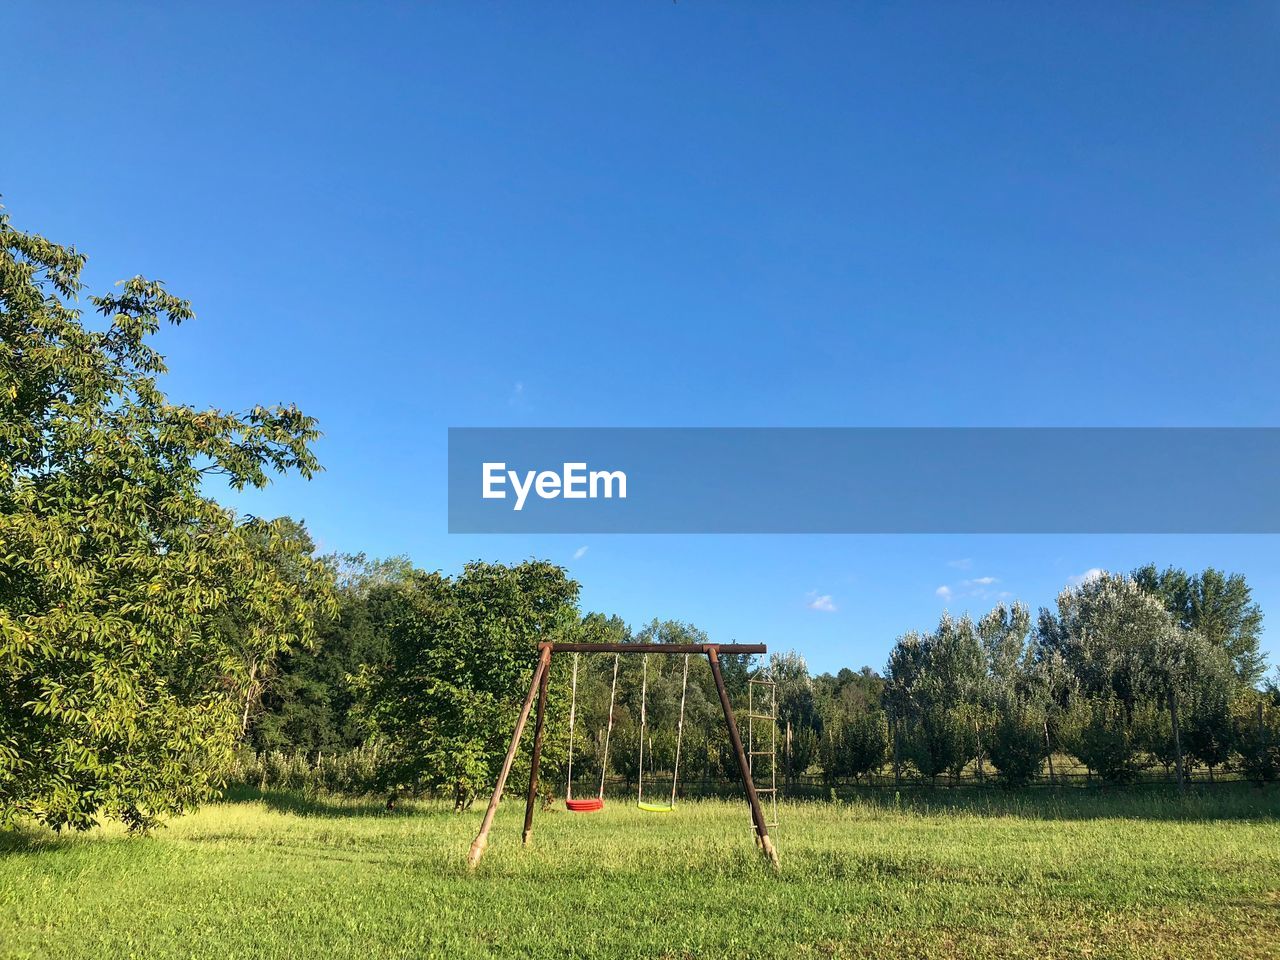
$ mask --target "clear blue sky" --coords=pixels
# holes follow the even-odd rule
[[[88,251],[91,287],[142,271],[194,301],[199,320],[163,338],[174,398],[230,406],[293,400],[322,421],[325,474],[236,500],[242,510],[304,517],[325,549],[407,554],[428,569],[538,556],[565,563],[584,586],[584,604],[641,622],[655,616],[692,620],[715,636],[800,649],[817,669],[882,664],[897,633],[931,625],[944,608],[982,612],[1004,591],[1037,607],[1090,567],[1125,569],[1148,560],[1245,572],[1280,638],[1280,578],[1274,537],[449,537],[445,531],[445,428],[468,425],[1279,425],[1280,289],[1280,13],[1274,5],[709,4],[191,4],[180,7],[12,2],[0,9],[5,51],[0,189],[15,223]]]

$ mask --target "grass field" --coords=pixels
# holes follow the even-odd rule
[[[954,800],[934,794],[899,800],[891,793],[850,803],[788,805],[776,834],[784,868],[776,876],[761,864],[752,844],[743,805],[716,801],[686,804],[671,816],[646,816],[619,802],[600,815],[542,813],[532,848],[518,847],[520,803],[503,807],[485,863],[471,876],[462,866],[480,811],[460,816],[428,804],[385,813],[376,802],[320,801],[279,793],[210,806],[146,838],[128,838],[112,828],[63,839],[35,830],[0,835],[0,955],[7,957],[484,957],[887,957],[1245,957],[1280,956],[1280,795],[1232,786],[1183,801],[1166,794],[967,794]]]

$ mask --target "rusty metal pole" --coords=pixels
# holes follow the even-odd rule
[[[775,869],[779,867],[778,855],[771,841],[756,789],[721,672],[717,650],[714,645],[706,650],[711,669],[726,721],[731,744],[737,758],[759,844],[763,852]]]
[[[530,776],[522,837],[522,845],[527,845],[531,837],[539,774],[550,669],[548,660],[548,666],[543,672],[540,682],[531,763]]]
[[[468,869],[475,869],[487,846],[487,838],[519,745],[520,740],[542,678],[546,672],[551,653],[551,644],[541,644],[539,660],[534,672],[529,689],[521,709],[506,756],[494,791],[491,797],[479,831],[469,850],[467,861]]]

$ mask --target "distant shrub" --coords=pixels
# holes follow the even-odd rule
[[[1240,771],[1250,780],[1260,785],[1280,778],[1280,719],[1274,706],[1254,702],[1252,710],[1243,704],[1235,719],[1235,745],[1239,758]]]
[[[1010,787],[1022,787],[1038,777],[1047,753],[1045,737],[1045,720],[1042,712],[1024,705],[1010,705],[1002,708],[997,718],[987,748],[991,763],[996,769],[1001,782]]]
[[[1144,737],[1142,730],[1134,730],[1119,700],[1078,700],[1069,712],[1064,725],[1064,743],[1072,754],[1089,769],[1098,774],[1105,782],[1117,784],[1134,782],[1149,761],[1146,755],[1140,754],[1140,749],[1150,737]]]
[[[349,795],[365,795],[379,791],[378,776],[378,750],[376,746],[365,746],[337,753],[309,755],[303,752],[266,751],[259,753],[243,752],[237,756],[228,774],[228,785],[267,789],[295,790],[310,793],[325,793]]]

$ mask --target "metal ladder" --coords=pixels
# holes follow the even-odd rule
[[[777,716],[776,683],[770,679],[766,671],[761,671],[748,679],[747,742],[748,768],[757,793],[761,797],[767,826],[774,829],[778,824],[778,794],[776,760],[777,736]],[[767,798],[767,807],[763,803]]]

